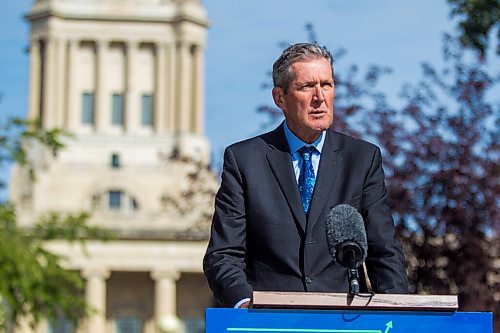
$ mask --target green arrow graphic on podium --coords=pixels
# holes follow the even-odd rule
[[[393,328],[393,326],[392,321],[388,321],[390,322],[386,323],[386,329],[384,333],[388,333],[391,328]]]

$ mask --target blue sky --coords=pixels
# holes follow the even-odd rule
[[[313,23],[320,42],[334,51],[343,47],[347,52],[336,65],[336,72],[342,71],[352,64],[358,64],[363,71],[370,64],[390,66],[394,73],[381,81],[379,87],[397,102],[397,95],[402,84],[406,82],[414,82],[421,76],[420,65],[425,60],[439,66],[441,62],[441,47],[442,33],[454,31],[446,0],[386,0],[382,1],[364,0],[202,0],[211,21],[206,51],[205,88],[205,131],[212,145],[217,169],[224,147],[229,144],[259,133],[266,117],[256,114],[256,107],[264,103],[272,103],[270,91],[262,90],[261,85],[280,52],[278,43],[284,41],[292,43],[306,40],[307,36],[304,27],[307,22]],[[28,58],[26,51],[28,43],[28,25],[22,18],[29,10],[32,0],[2,1],[0,8],[0,122],[10,116],[25,116],[27,112]],[[0,173],[5,177],[5,168]]]

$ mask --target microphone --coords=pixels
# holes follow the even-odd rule
[[[366,258],[368,249],[366,233],[362,216],[354,207],[346,204],[341,204],[332,208],[327,218],[326,226],[327,242],[328,248],[334,260],[348,269],[349,291],[352,294],[359,294],[359,277],[357,267],[361,265]]]

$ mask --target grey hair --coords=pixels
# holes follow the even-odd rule
[[[273,70],[272,74],[274,87],[281,87],[286,94],[290,82],[294,80],[295,76],[291,69],[292,64],[299,61],[307,61],[324,58],[330,62],[332,69],[332,78],[334,74],[333,57],[329,50],[324,46],[314,43],[297,43],[287,47],[273,65]]]

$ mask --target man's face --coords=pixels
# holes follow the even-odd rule
[[[273,88],[273,98],[276,104],[284,113],[289,129],[298,137],[307,143],[311,143],[319,137],[322,131],[330,127],[332,123],[333,119],[334,84],[331,65],[327,59],[323,58],[306,61],[301,61],[293,63],[290,70],[295,74],[295,79],[291,81],[286,92],[280,87]]]

